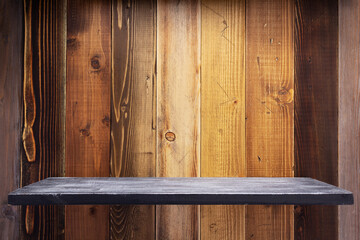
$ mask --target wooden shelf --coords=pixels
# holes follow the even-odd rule
[[[96,204],[191,204],[227,204],[240,205],[244,204],[273,205],[336,205],[353,204],[353,196],[351,192],[310,178],[49,178],[15,190],[8,195],[8,204],[19,205],[73,205]]]

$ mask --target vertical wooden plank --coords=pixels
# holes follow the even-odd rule
[[[55,65],[57,82],[56,89],[57,87],[56,103],[57,109],[55,119],[55,123],[57,131],[56,137],[56,161],[58,164],[58,176],[65,176],[65,133],[66,111],[66,57],[67,15],[67,0],[57,0],[56,3],[55,23],[56,27],[55,38],[56,44],[55,49],[56,53],[55,60]]]
[[[55,55],[53,67],[56,71],[55,72],[56,83],[54,86],[56,89],[55,102],[56,100],[56,112],[54,115],[54,121],[56,132],[54,141],[55,155],[55,162],[56,176],[63,177],[65,176],[65,134],[66,112],[66,43],[67,29],[66,25],[67,21],[67,0],[55,0],[53,7],[55,11],[53,19],[56,30],[54,33],[54,47]],[[56,206],[54,209],[55,216],[54,221],[54,227],[53,232],[55,230],[54,239],[65,239],[65,206]]]
[[[52,176],[62,176],[62,169],[64,158],[58,156],[64,156],[64,148],[58,146],[58,142],[64,141],[64,122],[58,123],[55,117],[64,118],[64,113],[61,109],[61,104],[58,99],[62,90],[57,87],[63,83],[64,79],[60,77],[64,69],[64,54],[60,55],[64,48],[57,48],[62,44],[61,40],[56,38],[61,21],[58,11],[61,3],[56,4],[56,0],[48,1],[40,0],[36,1],[28,0],[24,0],[24,6],[25,20],[24,65],[23,95],[24,107],[24,125],[22,138],[23,142],[23,155],[21,165],[21,185],[24,186],[39,180]],[[53,239],[60,239],[64,238],[63,232],[64,222],[62,208],[50,206],[25,206],[22,211],[22,239],[36,239],[40,238]]]
[[[317,1],[305,0],[296,0],[295,9],[295,133],[295,175],[299,177],[311,177],[337,186],[338,156],[338,70],[337,65],[338,59],[338,13],[337,0],[321,0]],[[338,231],[337,222],[338,224],[337,207],[333,206],[295,206],[295,239],[337,239]]]
[[[34,15],[33,0],[24,0],[24,71],[22,88],[23,86],[23,94],[22,98],[24,106],[23,109],[24,121],[22,135],[23,154],[21,160],[21,186],[38,181],[38,162],[34,162],[36,155],[36,145],[32,128],[34,124],[36,115],[36,107],[33,82],[33,60],[33,50],[33,38],[37,35],[32,32],[33,25],[36,26],[36,21],[39,22],[38,18],[31,17]],[[27,235],[33,235],[34,230],[35,212],[35,208],[30,206],[21,206],[21,233],[23,239]],[[38,69],[35,68],[37,73],[38,75]]]
[[[293,100],[294,88],[293,31],[294,7],[293,0],[254,0],[246,2],[246,134],[246,160],[248,177],[293,177],[293,163],[294,153],[293,143],[294,105]],[[246,239],[293,239],[293,208],[289,206],[248,206],[246,210]]]
[[[112,5],[112,91],[111,104],[111,177],[155,177],[155,155],[156,149],[155,129],[153,123],[153,115],[157,109],[153,104],[155,96],[154,83],[155,79],[156,35],[156,2],[139,0],[127,1],[113,0]],[[110,239],[155,239],[155,206],[111,206],[110,211]]]
[[[192,1],[158,0],[157,7],[157,77],[158,81],[157,88],[158,102],[157,107],[158,111],[157,140],[157,160],[156,177],[192,177],[199,176],[200,150],[200,36],[200,1]],[[156,231],[157,239],[199,239],[199,206],[156,206]]]
[[[111,0],[99,0],[93,1],[87,0],[69,1],[67,14],[67,76],[66,109],[66,176],[91,177],[102,177],[109,176],[110,148],[110,97],[111,75]],[[70,206],[66,207],[65,227],[67,239],[109,239],[109,206]]]
[[[0,181],[2,185],[0,189],[0,239],[19,239],[19,207],[11,206],[7,205],[7,194],[16,189],[19,185],[19,176],[21,153],[21,114],[22,110],[21,91],[23,60],[23,11],[23,1],[17,1],[0,0],[0,8],[2,12],[0,15],[0,47],[1,51],[0,66],[0,134],[0,150],[1,154],[0,163]]]
[[[205,0],[201,2],[201,80],[201,177],[244,177],[246,173],[245,162],[245,0],[229,0],[225,1]],[[201,206],[201,239],[224,239],[233,240],[245,239],[245,206]]]
[[[360,239],[360,193],[359,189],[360,183],[360,151],[359,149],[360,141],[359,137],[360,133],[360,100],[359,62],[360,44],[360,6],[359,1],[350,0],[339,1],[339,101],[339,186],[351,191],[354,193],[354,205],[350,206],[343,206],[339,207],[339,239],[344,240],[350,240]]]

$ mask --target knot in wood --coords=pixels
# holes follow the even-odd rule
[[[288,89],[283,89],[279,91],[278,92],[275,98],[276,102],[278,102],[280,104],[288,104],[292,102],[293,101],[294,93],[293,89],[287,90]]]
[[[167,140],[171,142],[175,141],[176,137],[176,135],[172,132],[167,132],[165,135],[165,137]]]
[[[10,219],[14,217],[15,216],[14,213],[13,209],[9,206],[3,206],[1,212],[2,216],[7,217],[5,218]]]
[[[100,60],[99,56],[95,56],[91,58],[91,65],[93,69],[98,70],[100,69],[100,63],[99,59]]]
[[[84,137],[86,137],[90,136],[90,133],[89,128],[86,128],[78,130],[80,131],[80,135]]]
[[[109,127],[110,125],[110,120],[109,116],[105,115],[103,119],[102,118],[102,122],[105,126]]]

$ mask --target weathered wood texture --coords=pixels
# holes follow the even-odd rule
[[[360,133],[360,100],[360,76],[359,72],[360,34],[360,6],[359,1],[351,0],[339,1],[339,185],[354,192],[355,204],[352,206],[339,208],[339,240],[351,240],[360,239],[360,193],[359,189],[360,183],[360,151],[359,149],[360,141],[359,137]]]
[[[10,206],[7,203],[7,194],[15,189],[19,186],[19,177],[21,153],[21,112],[22,106],[21,95],[23,60],[23,2],[20,0],[14,1],[0,0],[0,47],[1,51],[0,66],[0,148],[0,181],[1,185],[0,190],[0,239],[18,239],[19,235],[20,212],[18,207]]]
[[[245,164],[245,0],[239,0],[219,1],[215,0],[206,0],[201,2],[201,131],[201,177],[244,177],[246,173]],[[245,206],[201,206],[201,239],[245,239]]]
[[[243,204],[292,204],[296,203],[307,204],[353,204],[352,193],[332,185],[309,178],[246,178],[242,177],[210,178],[194,177],[178,178],[154,177],[90,178],[49,178],[19,189],[9,194],[9,204],[111,204],[115,203],[124,204]]]
[[[24,119],[22,140],[23,152],[21,163],[21,185],[24,186],[51,176],[62,176],[64,157],[64,148],[58,145],[58,141],[63,141],[64,134],[63,109],[64,105],[62,100],[59,86],[64,84],[64,54],[62,54],[64,43],[57,36],[61,35],[62,24],[61,19],[64,2],[38,0],[40,1],[24,0],[24,16],[25,20],[24,35],[24,68],[23,89]],[[41,237],[48,239],[63,239],[64,217],[62,208],[47,206],[36,207],[32,206],[25,206],[22,211],[22,239],[37,239]]]
[[[153,104],[156,99],[154,82],[156,81],[155,74],[156,40],[156,1],[135,0],[127,1],[113,0],[112,5],[112,65],[111,128],[111,160],[110,164],[111,176],[116,177],[155,177],[155,159],[156,147],[154,114],[156,117],[156,105]],[[155,206],[133,206],[111,206],[110,211],[110,239],[155,239]]]
[[[175,0],[158,0],[157,5],[157,77],[158,81],[157,88],[157,121],[157,159],[156,176],[163,177],[194,177],[200,175],[200,53],[200,40],[201,36],[200,27],[200,1],[194,0],[179,1]],[[158,206],[156,210],[156,239],[199,239],[199,206]]]
[[[295,176],[302,177],[311,177],[335,185],[339,184],[337,175],[338,169],[338,99],[338,21],[337,0],[320,0],[316,1],[306,0],[296,0],[295,9],[295,133]],[[338,229],[337,207],[303,206],[295,206],[295,239],[337,239]]]
[[[68,0],[67,23],[67,81],[66,104],[66,176],[89,177],[104,177],[109,176],[110,150],[110,97],[111,75],[111,0],[99,0],[95,1],[87,0],[72,1]],[[68,206],[66,210],[65,225],[67,239],[109,239],[109,206]]]
[[[255,0],[246,2],[246,155],[247,177],[293,177],[293,144],[294,140],[293,133],[294,118],[293,117],[294,105],[293,101],[294,87],[293,31],[294,9],[293,0]],[[249,206],[246,210],[246,239],[293,239],[293,208],[289,206]]]

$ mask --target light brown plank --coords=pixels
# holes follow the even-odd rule
[[[158,150],[156,176],[161,177],[190,177],[199,176],[200,150],[200,36],[200,2],[188,0],[184,1],[169,0],[158,0],[157,7],[157,88],[158,101],[157,143]],[[199,206],[156,206],[156,239],[199,239]]]
[[[111,75],[111,2],[103,0],[91,1],[82,0],[74,1],[69,1],[67,14],[67,71],[66,114],[66,176],[91,177],[102,177],[109,176],[110,150],[110,97]],[[67,206],[66,210],[65,225],[67,239],[108,239],[109,233],[109,206]]]
[[[202,41],[201,48],[201,177],[244,177],[246,173],[245,162],[245,0],[229,0],[225,1],[205,0],[201,2],[201,37]],[[224,239],[233,240],[245,239],[245,206],[201,206],[201,239]]]
[[[1,154],[0,163],[0,181],[1,185],[0,190],[0,239],[19,239],[20,214],[19,207],[11,206],[7,204],[7,194],[16,189],[19,185],[19,179],[21,152],[22,113],[22,101],[21,101],[23,65],[23,42],[24,14],[23,1],[16,1],[0,0],[0,8],[2,13],[0,15],[0,47],[1,51],[0,66],[0,135],[0,150]]]
[[[345,207],[343,206],[339,207],[339,240],[351,240],[360,239],[360,193],[359,189],[360,183],[360,178],[359,174],[360,168],[360,148],[359,150],[360,141],[359,137],[360,131],[360,101],[359,62],[360,57],[359,52],[360,48],[359,44],[360,38],[360,6],[359,1],[353,0],[348,0],[344,1],[339,1],[339,186],[351,191],[354,193],[354,205]]]
[[[294,112],[293,93],[294,82],[293,33],[294,5],[292,0],[255,0],[246,2],[246,136],[246,155],[247,177],[293,177],[293,160],[294,156],[293,137]],[[293,208],[289,206],[248,206],[246,210],[246,239],[293,239]]]
[[[338,31],[337,0],[320,0],[316,1],[306,0],[295,0],[295,104],[295,176],[300,177],[311,177],[337,186],[338,180],[338,100]],[[337,239],[338,231],[338,218],[336,206],[295,206],[295,239],[315,239],[320,240]]]
[[[127,2],[117,0],[112,2],[112,61],[111,134],[111,176],[118,177],[155,177],[155,126],[153,122],[153,114],[156,114],[156,108],[152,101],[156,98],[154,85],[155,77],[156,37],[156,1],[135,0]],[[110,211],[110,239],[155,239],[155,206],[111,206]]]

